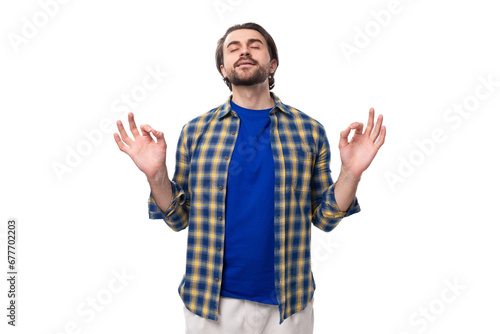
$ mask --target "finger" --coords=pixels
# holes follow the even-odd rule
[[[375,144],[375,146],[377,150],[384,144],[386,135],[386,127],[384,126],[381,127],[380,135]]]
[[[360,135],[364,132],[362,132],[363,128],[363,123],[359,122],[355,122],[350,125],[351,130],[352,129],[356,129],[355,130],[354,134],[356,135]]]
[[[377,122],[373,131],[370,137],[370,138],[374,143],[375,141],[379,135],[383,120],[383,116],[381,115],[379,115],[377,119]]]
[[[128,120],[130,125],[130,129],[132,133],[134,136],[134,138],[140,135],[141,135],[138,130],[135,122],[133,113],[131,111],[128,115]]]
[[[117,122],[117,126],[122,139],[126,144],[130,146],[130,145],[132,141],[126,132],[121,121],[119,119]]]
[[[166,147],[166,143],[163,132],[162,132],[152,129],[151,133],[154,135],[157,140],[157,143]]]
[[[348,137],[351,130],[351,129],[350,125],[346,130],[342,131],[340,134],[339,148],[341,149],[347,145],[348,143]]]
[[[114,137],[115,141],[116,142],[118,146],[121,151],[127,154],[129,154],[129,147],[125,145],[122,141],[120,137],[117,133],[114,133]]]
[[[140,128],[142,132],[142,136],[143,136],[152,140],[153,140],[153,137],[151,136],[151,132],[153,129],[147,124],[143,125],[141,125]]]
[[[370,108],[369,113],[369,115],[367,125],[365,132],[369,136],[373,128],[374,122],[374,108]]]

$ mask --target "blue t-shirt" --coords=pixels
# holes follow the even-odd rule
[[[227,187],[224,255],[221,296],[250,300],[261,303],[279,305],[276,297],[274,279],[274,192],[275,176],[274,161],[270,141],[270,128],[271,120],[268,113],[274,108],[262,110],[255,110],[243,108],[231,101],[232,108],[238,115],[240,119],[239,131],[229,168]]]

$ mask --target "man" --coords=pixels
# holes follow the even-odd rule
[[[178,290],[184,305],[187,333],[313,333],[313,298],[315,283],[311,270],[310,243],[311,224],[325,231],[330,231],[345,217],[360,211],[355,193],[363,171],[367,169],[384,141],[386,132],[381,114],[374,125],[374,109],[370,108],[367,126],[363,133],[363,123],[355,122],[341,132],[339,146],[342,164],[338,180],[334,184],[330,175],[330,148],[324,127],[310,116],[284,103],[270,90],[274,85],[274,75],[279,63],[276,46],[271,36],[260,26],[254,23],[232,26],[219,41],[216,52],[216,66],[232,93],[225,103],[191,120],[182,129],[177,146],[175,171],[172,181],[168,175],[166,164],[166,145],[163,133],[146,124],[137,129],[132,112],[128,118],[134,139],[129,138],[120,121],[116,123],[121,136],[114,134],[119,149],[129,155],[141,171],[145,173],[151,188],[148,204],[150,219],[162,219],[176,232],[189,226],[186,265],[186,270]],[[349,143],[348,136],[353,129],[355,133]]]

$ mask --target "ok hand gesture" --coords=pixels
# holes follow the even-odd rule
[[[372,107],[369,111],[368,123],[364,133],[363,132],[363,123],[355,122],[349,125],[347,129],[341,132],[339,146],[342,164],[342,170],[357,178],[361,177],[362,172],[366,170],[373,160],[378,151],[384,142],[386,134],[386,128],[382,124],[383,119],[382,114],[378,116],[377,122],[374,128],[374,110]],[[354,134],[350,142],[348,142],[349,133],[354,129],[355,130]]]
[[[117,125],[120,135],[114,132],[114,138],[120,150],[128,155],[142,172],[144,172],[149,182],[161,182],[168,178],[166,163],[166,144],[163,133],[153,129],[148,125],[141,125],[142,135],[138,130],[135,122],[133,113],[128,113],[128,119],[133,139],[128,136],[121,121],[117,120]],[[157,139],[156,143],[151,135],[151,133]]]

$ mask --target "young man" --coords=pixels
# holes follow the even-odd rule
[[[355,193],[363,171],[367,169],[384,141],[386,132],[381,114],[374,125],[374,109],[370,108],[367,126],[363,133],[363,123],[354,122],[341,132],[339,146],[342,164],[339,178],[334,184],[330,174],[330,148],[324,127],[310,116],[284,103],[270,90],[274,85],[274,75],[279,63],[276,46],[271,36],[260,26],[254,23],[232,26],[219,41],[216,52],[216,66],[232,93],[225,103],[197,117],[183,126],[177,146],[175,171],[172,181],[168,175],[166,164],[166,145],[163,133],[146,124],[141,126],[142,133],[137,129],[132,113],[129,114],[130,129],[135,139],[128,137],[121,122],[117,122],[120,135],[114,134],[119,149],[129,155],[141,171],[145,173],[151,188],[149,200],[149,218],[162,219],[176,232],[189,226],[186,265],[186,270],[178,290],[184,305],[187,333],[243,333],[247,331],[263,333],[312,333],[314,324],[313,299],[315,284],[311,268],[310,240],[311,224],[327,232],[332,230],[342,218],[360,211]],[[348,136],[353,129],[355,133],[349,143]]]

